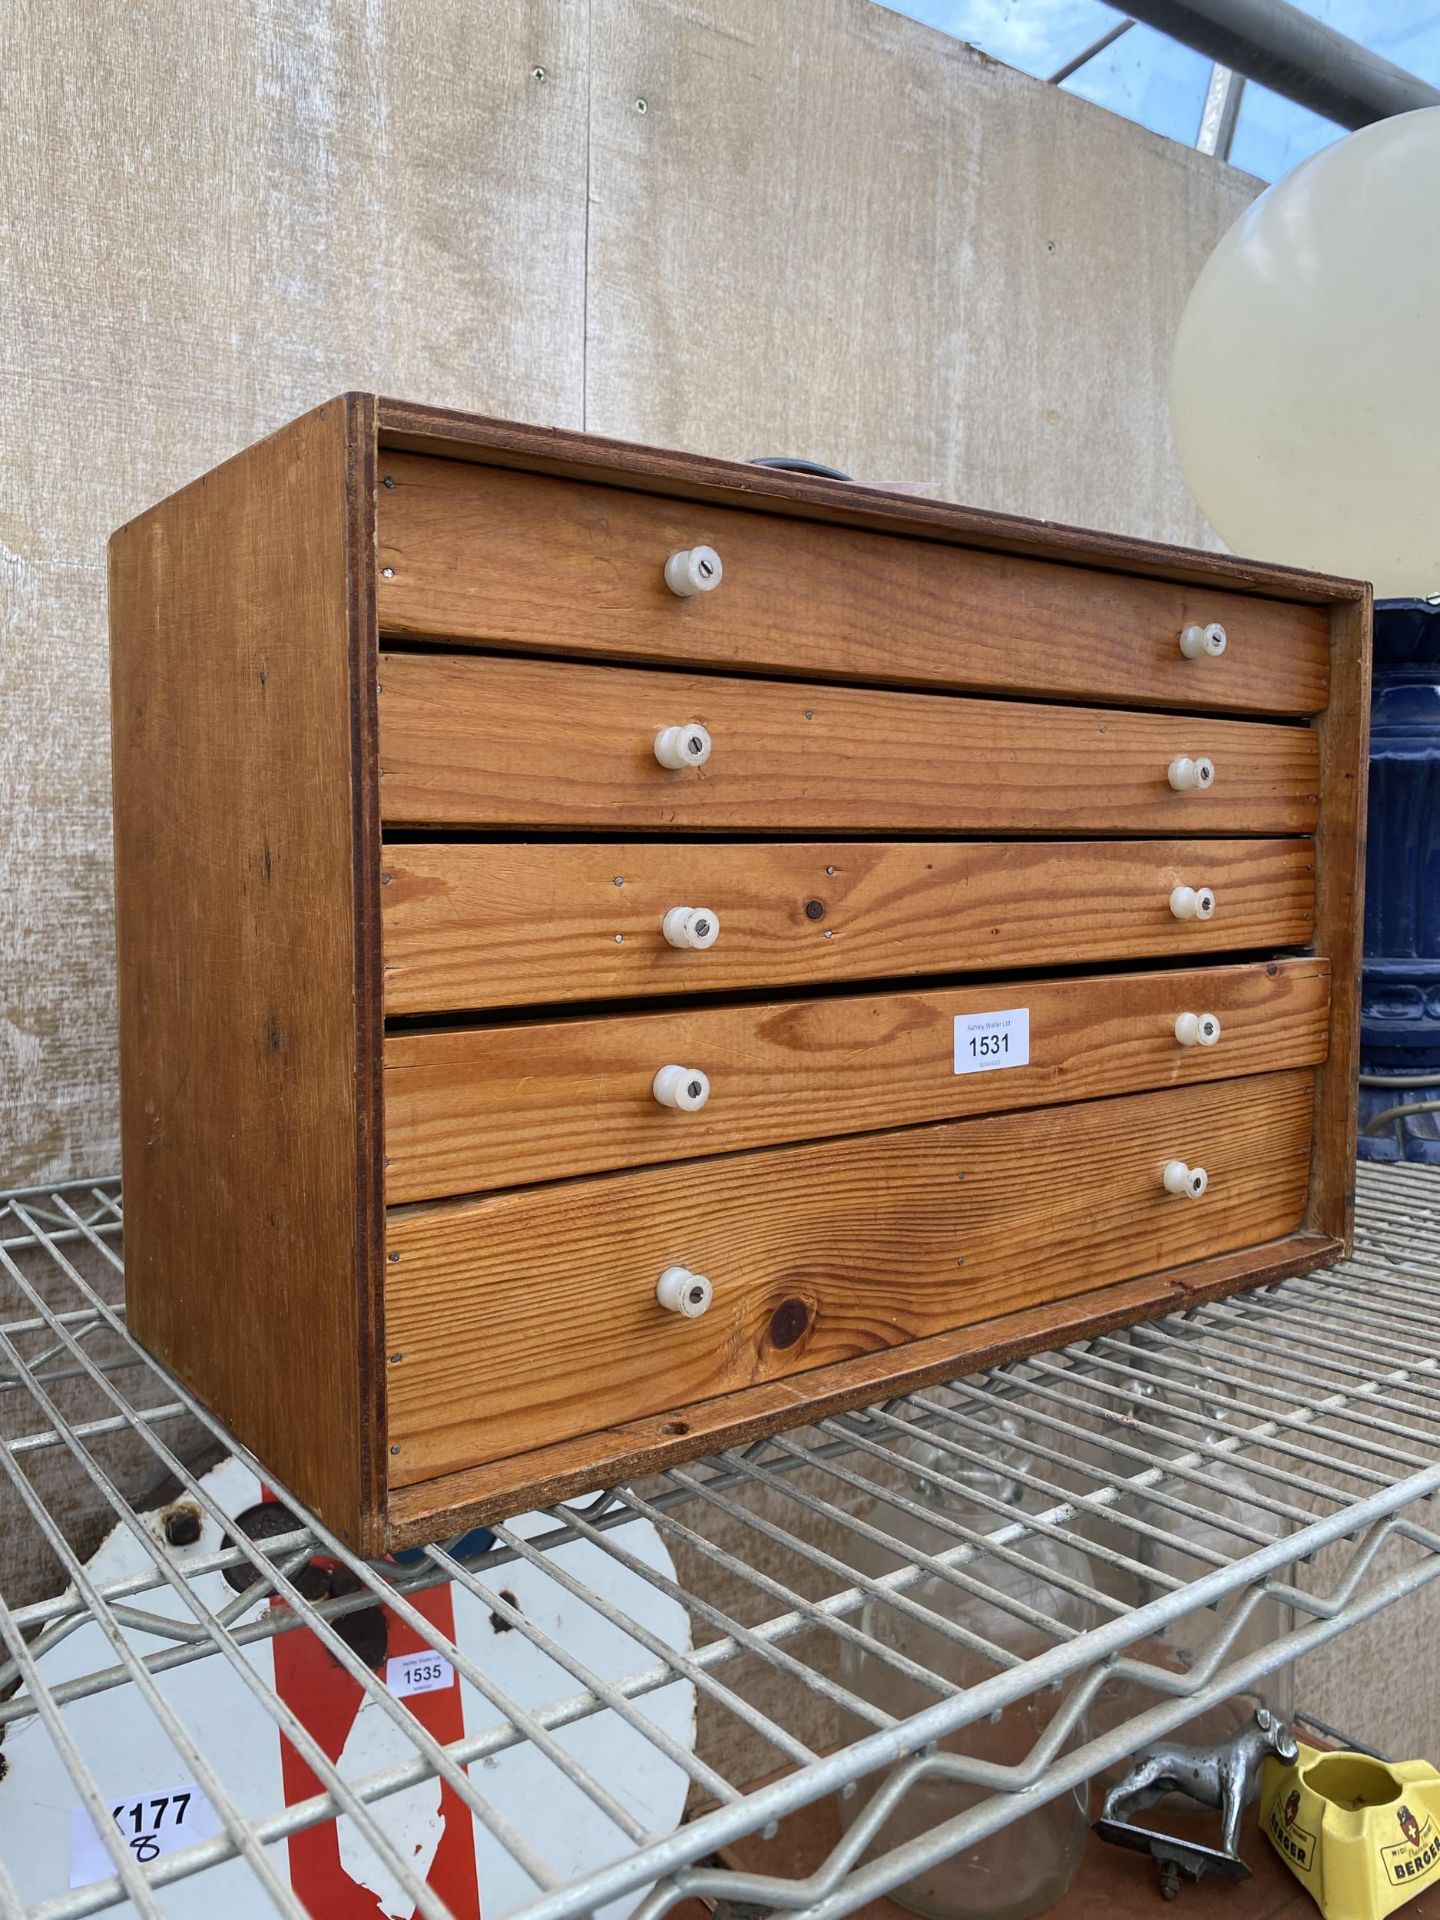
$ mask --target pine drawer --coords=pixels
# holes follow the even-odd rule
[[[386,1326],[396,1360],[389,1369],[392,1486],[411,1483],[853,1359],[870,1352],[1294,1232],[1306,1212],[1314,1076],[1300,1071],[733,1158],[392,1214],[387,1240]],[[654,1276],[675,1264],[705,1276],[715,1291],[709,1311],[692,1320],[657,1305]],[[1199,1200],[1164,1190],[1161,1169],[1175,1157],[1206,1170],[1209,1185]]]
[[[381,818],[392,827],[571,829],[704,833],[779,832],[1282,834],[1313,832],[1318,807],[1318,737],[1309,727],[930,694],[429,652],[382,654],[379,667],[379,757]],[[662,766],[655,743],[671,727],[710,748],[703,765]],[[1215,768],[1209,790],[1175,790],[1171,763],[1199,758]]]
[[[977,987],[823,996],[804,1000],[393,1033],[385,1046],[386,1195],[393,1204],[1021,1106],[1037,1106],[1319,1063],[1329,1044],[1329,966],[1319,958],[1214,968],[1011,982]],[[1202,1043],[1176,1024],[1186,1012],[1213,1016]],[[656,1079],[673,1067],[684,1069],[677,1090]]]
[[[552,1003],[839,985],[869,978],[1159,959],[1186,961],[1221,952],[1306,946],[1315,930],[1315,848],[1310,838],[1107,841],[865,841],[393,842],[383,850],[382,897],[385,1011],[401,1016]],[[1209,888],[1216,904],[1210,917],[1177,918],[1170,901],[1176,887]]]
[[[383,634],[464,644],[725,668],[742,659],[757,670],[793,675],[1223,712],[1310,715],[1327,706],[1330,676],[1329,623],[1324,609],[1207,582],[1119,575],[1112,568],[1055,561],[637,491],[393,451],[383,458],[378,510],[380,626]],[[671,555],[706,546],[719,557],[715,588],[682,598],[666,588],[664,568]],[[1177,643],[1185,626],[1221,624],[1228,642],[1221,657],[1186,658]],[[750,479],[755,504],[765,506],[770,476]],[[896,500],[887,524],[894,527],[906,504]]]

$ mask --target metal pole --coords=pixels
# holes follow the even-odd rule
[[[1126,17],[1083,49],[1048,76],[1048,83],[1058,85],[1123,36],[1135,23],[1133,18]]]
[[[1440,90],[1281,0],[1141,0],[1133,5],[1127,0],[1127,10],[1134,18],[1350,130],[1403,112],[1440,105]]]
[[[1213,66],[1202,111],[1196,146],[1198,151],[1228,162],[1246,81],[1244,76],[1217,63]]]

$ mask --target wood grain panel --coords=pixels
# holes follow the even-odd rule
[[[842,995],[804,1001],[391,1035],[385,1045],[387,1201],[395,1204],[592,1172],[981,1113],[1245,1075],[1321,1062],[1327,1048],[1329,965],[1323,960],[1303,959],[1220,968],[1017,983],[877,996]],[[961,1016],[1021,1006],[1029,1011],[1028,1063],[986,1072],[956,1073],[954,1022]],[[657,1104],[650,1085],[656,1069],[669,1063],[700,1068],[711,1079],[710,1099],[697,1113]],[[1175,1017],[1185,1010],[1214,1012],[1223,1024],[1218,1045],[1182,1047],[1174,1036]]]
[[[294,1491],[363,1552],[381,1538],[383,1380],[376,1361],[380,1230],[378,816],[372,784],[374,636],[368,514],[373,482],[373,411],[356,398],[323,406],[119,530],[111,544],[110,600],[126,1271],[131,1327]]]
[[[381,812],[390,825],[731,831],[768,830],[1192,834],[1309,832],[1315,825],[1318,770],[1316,735],[1310,727],[629,670],[470,656],[393,652],[380,658]],[[671,772],[659,764],[652,749],[659,729],[696,721],[709,728],[715,747],[706,766]],[[1174,792],[1167,768],[1177,755],[1209,755],[1216,765],[1215,785],[1207,792]]]
[[[1353,1246],[1363,924],[1369,748],[1372,608],[1368,588],[1363,597],[1333,609],[1334,704],[1316,730],[1320,748],[1324,803],[1317,837],[1317,934],[1334,959],[1331,1054],[1316,1080],[1315,1151],[1309,1224],[1343,1242],[1347,1255]]]
[[[748,667],[782,674],[1206,710],[1309,714],[1324,708],[1328,697],[1329,625],[1326,610],[1277,600],[842,528],[420,456],[389,453],[379,500],[380,618],[384,633],[673,664]],[[673,552],[703,544],[718,550],[725,571],[718,590],[684,600],[664,586],[662,565]],[[1177,646],[1183,626],[1223,622],[1230,642],[1221,659],[1187,660]]]
[[[1020,1356],[1052,1348],[1230,1295],[1242,1288],[1312,1271],[1339,1258],[1339,1242],[1303,1229],[1284,1238],[1205,1258],[1135,1280],[1117,1281],[1071,1298],[1000,1315],[985,1322],[830,1364],[803,1376],[803,1394],[792,1379],[781,1378],[485,1464],[390,1488],[387,1546],[401,1548],[652,1473],[720,1449],[746,1446],[767,1435],[944,1381]]]
[[[394,1213],[388,1218],[387,1345],[401,1357],[390,1366],[391,1483],[396,1486],[907,1341],[1293,1231],[1305,1210],[1314,1074],[1300,1071],[756,1154]],[[695,1321],[664,1312],[654,1299],[657,1276],[673,1261],[709,1275],[716,1289],[711,1311]],[[1172,1154],[1207,1167],[1211,1189],[1200,1202],[1166,1194],[1159,1174]]]
[[[479,843],[391,844],[385,850],[382,894],[386,1009],[397,1015],[581,1000],[838,983],[861,978],[1097,962],[1305,945],[1313,932],[1314,852],[1308,839],[1211,841],[694,843],[548,844]],[[706,906],[721,923],[717,944],[701,951],[671,948],[660,933],[665,910],[679,904]],[[1176,921],[1167,904],[1177,884],[1213,886],[1218,904],[1212,920]]]

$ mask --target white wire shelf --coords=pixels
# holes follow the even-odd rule
[[[268,1538],[248,1538],[218,1489],[231,1440],[129,1337],[123,1316],[119,1183],[104,1179],[0,1196],[0,1799],[0,1916],[61,1920],[119,1909],[143,1915],[212,1912],[307,1914],[294,1847],[338,1822],[342,1858],[371,1860],[383,1911],[462,1920],[471,1909],[425,1867],[393,1816],[408,1795],[435,1782],[510,1892],[480,1888],[487,1919],[564,1920],[610,1907],[656,1920],[689,1895],[836,1920],[1430,1582],[1440,1571],[1432,1501],[1440,1481],[1440,1170],[1361,1166],[1358,1252],[1342,1266],[891,1401],[612,1491],[389,1564],[360,1562],[277,1488],[296,1520]],[[1025,1660],[986,1644],[987,1676],[964,1688],[928,1674],[929,1704],[900,1720],[846,1690],[839,1677],[842,1641],[897,1663],[862,1627],[866,1602],[905,1612],[918,1582],[937,1578],[1014,1610],[986,1573],[1043,1535],[1083,1549],[1091,1629],[1040,1619],[1040,1652]],[[933,1555],[897,1548],[892,1572],[859,1572],[848,1554],[914,1499],[897,1461],[920,1434],[955,1473],[985,1461],[1002,1415],[1024,1441],[1026,1508],[986,1535],[952,1522],[954,1544]],[[804,1881],[738,1871],[719,1856],[797,1809],[888,1774],[831,1857]],[[156,1745],[211,1810],[209,1831],[156,1854],[130,1844],[111,1812],[124,1756]],[[318,1647],[385,1735],[383,1746],[341,1754],[279,1681],[281,1648]],[[448,1733],[396,1692],[368,1631],[379,1609],[406,1643],[449,1668],[465,1712]],[[1055,1695],[1031,1752],[1007,1767],[957,1754],[952,1736],[1045,1689]],[[909,1788],[936,1773],[974,1788],[944,1825],[875,1858],[870,1843]],[[48,1797],[95,1836],[78,1857],[4,1844],[7,1803],[40,1833],[44,1809],[24,1798],[47,1767]],[[523,1691],[429,1601],[444,1590],[528,1661]],[[1216,1613],[1203,1659],[1184,1672],[1152,1656],[1158,1635],[1203,1607]],[[497,1790],[518,1755],[529,1765],[525,1802],[554,1809],[549,1846]],[[1087,1717],[1102,1686],[1131,1681],[1147,1705],[1099,1735]],[[641,1752],[680,1783],[665,1812],[628,1787]],[[254,1756],[265,1742],[290,1747],[289,1785],[257,1788]],[[1254,1489],[1228,1519],[1216,1499],[1239,1464]],[[1287,1623],[1260,1645],[1246,1629],[1259,1607]],[[841,1710],[871,1730],[837,1747]],[[226,1686],[224,1727],[198,1706]],[[586,1827],[583,1863],[566,1838]]]

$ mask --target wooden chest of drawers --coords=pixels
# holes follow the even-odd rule
[[[134,1330],[300,1496],[365,1552],[429,1537],[1024,1351],[1334,1259],[1350,1237],[1369,598],[1363,586],[804,478],[350,395],[319,409],[139,518],[111,542],[112,663],[127,1273]]]

